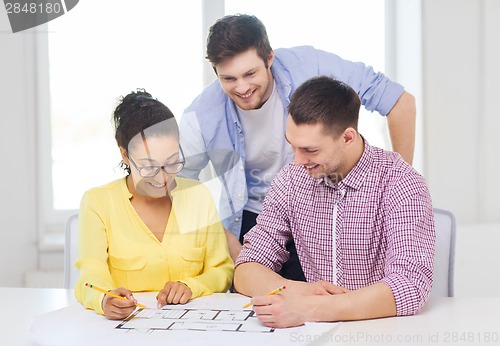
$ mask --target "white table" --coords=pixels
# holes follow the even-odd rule
[[[68,306],[76,301],[72,290],[60,289],[19,288],[8,288],[0,287],[0,295],[2,303],[2,312],[0,317],[1,329],[0,340],[2,345],[16,346],[21,345],[35,345],[30,338],[29,330],[32,321],[35,316]]]
[[[500,345],[500,298],[436,298],[429,301],[419,314],[414,316],[378,319],[365,321],[343,322],[331,331],[321,334],[314,334],[297,332],[293,329],[288,329],[289,335],[287,344],[338,345],[481,345]],[[0,288],[0,293],[3,303],[3,310],[1,320],[1,335],[2,344],[11,346],[24,345],[36,345],[31,341],[29,332],[32,321],[35,316],[59,309],[75,303],[72,290],[58,289],[14,288]],[[198,334],[206,338],[211,334],[207,332]],[[244,340],[234,345],[244,345]],[[205,343],[200,339],[200,346]]]
[[[319,338],[313,345],[360,345],[445,345],[467,345],[471,346],[480,345],[500,345],[500,298],[434,298],[429,301],[419,314],[413,316],[377,319],[364,321],[343,322],[338,329]]]

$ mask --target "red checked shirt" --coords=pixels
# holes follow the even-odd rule
[[[265,199],[262,212],[257,219],[257,224],[245,237],[244,244],[236,265],[246,262],[257,262],[277,272],[289,257],[285,247],[287,240],[293,237],[301,265],[308,282],[325,280],[352,290],[384,281],[391,289],[395,299],[398,315],[410,315],[419,311],[428,298],[432,285],[435,234],[433,212],[430,195],[424,178],[401,158],[399,154],[385,151],[371,146],[365,140],[365,150],[359,161],[347,176],[336,185],[328,179],[316,179],[309,176],[303,166],[286,165],[276,176]]]

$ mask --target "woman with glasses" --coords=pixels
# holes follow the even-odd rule
[[[79,254],[76,266],[80,271],[80,277],[75,289],[75,297],[87,308],[92,309],[110,319],[124,319],[137,307],[132,292],[145,291],[158,291],[157,307],[167,304],[183,304],[191,299],[216,292],[226,292],[231,285],[233,274],[233,262],[230,257],[223,228],[209,191],[197,181],[175,177],[183,168],[186,160],[179,142],[179,132],[176,120],[168,108],[145,91],[136,91],[124,97],[114,111],[115,136],[123,160],[121,164],[128,176],[103,186],[91,189],[83,195],[79,213]],[[87,283],[128,299],[119,299],[89,288]]]

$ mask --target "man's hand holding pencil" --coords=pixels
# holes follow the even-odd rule
[[[346,293],[350,291],[345,288],[325,281],[311,282],[301,282],[288,280],[286,287],[286,291],[284,293],[285,285],[262,296],[254,296],[249,304],[245,305],[245,308],[253,304],[253,309],[259,321],[268,327],[275,328],[281,328],[289,326],[298,326],[304,324],[305,321],[311,321],[309,314],[311,310],[315,306],[322,306],[320,302],[329,296]],[[311,309],[307,308],[308,302],[315,303],[310,305]]]
[[[282,286],[266,294],[266,296],[274,295],[275,294],[280,292],[285,289],[286,289],[286,286]],[[251,300],[250,302],[244,305],[243,308],[245,309],[251,306],[252,304]]]

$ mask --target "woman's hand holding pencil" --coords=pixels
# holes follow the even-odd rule
[[[105,316],[109,319],[116,320],[125,318],[131,314],[135,309],[137,307],[143,308],[147,308],[145,305],[138,303],[136,299],[133,296],[131,291],[122,287],[109,291],[103,289],[92,284],[86,283],[85,286],[96,290],[105,294],[102,302],[102,306]]]

